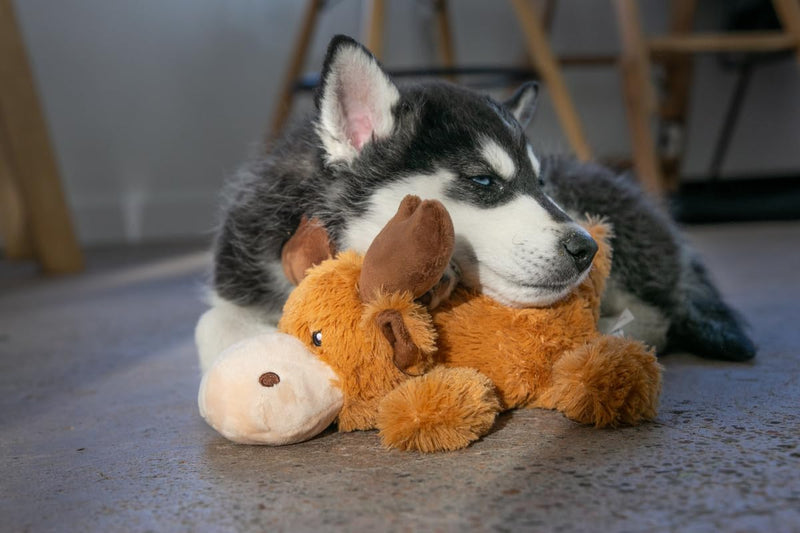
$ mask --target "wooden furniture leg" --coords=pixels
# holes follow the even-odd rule
[[[585,161],[591,159],[591,151],[585,136],[579,119],[561,72],[550,47],[544,29],[537,13],[528,0],[510,0],[526,38],[526,42],[529,54],[536,65],[542,79],[548,88],[558,117],[573,150],[578,158]]]
[[[794,46],[798,62],[800,62],[800,2],[797,0],[773,0],[773,5],[781,23],[783,31],[793,36],[795,46]]]
[[[324,4],[324,0],[308,0],[301,24],[300,30],[297,36],[289,63],[273,113],[270,131],[270,138],[274,139],[279,135],[285,125],[290,113],[294,96],[294,86],[301,73],[319,14]]]
[[[655,93],[650,76],[651,71],[648,50],[641,26],[636,0],[614,0],[622,39],[621,70],[623,81],[623,91],[631,140],[635,170],[638,178],[646,190],[656,197],[661,197],[663,190],[663,181],[651,127],[651,120],[655,105]]]
[[[0,235],[3,241],[5,256],[9,259],[33,259],[33,247],[23,201],[12,164],[9,151],[9,147],[3,134],[3,125],[0,123]]]
[[[45,119],[37,97],[33,76],[27,58],[23,41],[16,22],[11,0],[0,0],[0,89],[0,123],[4,126],[5,152],[13,173],[18,176],[17,183],[25,208],[36,255],[45,273],[55,274],[76,272],[83,268],[83,257],[73,232],[69,211],[62,190],[55,156],[51,147]]]
[[[364,41],[365,45],[379,61],[382,57],[383,43],[382,35],[385,11],[385,0],[367,0],[365,14]]]
[[[443,66],[447,68],[453,68],[455,65],[455,57],[452,33],[449,19],[448,0],[434,0],[434,6],[438,29],[440,55]],[[447,76],[451,81],[455,81],[455,76]]]
[[[693,62],[693,57],[688,54],[665,56],[662,61],[665,69],[665,88],[660,107],[660,116],[662,123],[669,131],[663,132],[669,135],[677,135],[678,138],[670,139],[667,143],[668,150],[661,154],[661,166],[665,191],[676,191],[679,182],[686,127],[686,119],[688,111]],[[669,34],[675,36],[687,35],[692,29],[697,0],[671,0],[671,8]],[[678,142],[678,146],[671,145]]]

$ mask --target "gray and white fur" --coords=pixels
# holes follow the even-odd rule
[[[512,306],[546,305],[563,296],[584,279],[597,246],[574,219],[589,214],[604,216],[614,224],[614,260],[611,280],[603,302],[604,313],[615,314],[628,307],[636,316],[634,335],[662,349],[672,345],[714,358],[745,360],[756,353],[736,314],[722,301],[702,265],[685,247],[674,224],[656,208],[630,179],[593,164],[582,164],[566,158],[537,158],[523,130],[535,109],[537,84],[525,84],[505,104],[449,83],[396,86],[368,51],[350,38],[338,35],[329,46],[316,98],[317,114],[310,120],[296,125],[266,154],[250,160],[229,185],[223,220],[215,242],[214,307],[202,317],[196,333],[203,367],[230,343],[268,329],[292,288],[280,265],[281,248],[304,216],[317,217],[326,227],[337,249],[365,250],[407,193],[441,200],[452,216],[456,233],[454,260],[464,283]]]

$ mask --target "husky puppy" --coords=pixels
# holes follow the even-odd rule
[[[280,262],[282,247],[304,215],[320,219],[337,249],[365,250],[408,193],[442,201],[451,215],[457,236],[453,260],[462,282],[512,306],[546,306],[567,294],[585,278],[597,246],[573,218],[587,214],[606,216],[615,227],[613,275],[603,302],[603,313],[613,317],[628,308],[636,319],[624,331],[661,349],[684,348],[703,356],[733,360],[747,360],[756,353],[737,316],[722,300],[699,260],[685,247],[673,223],[648,200],[632,180],[594,164],[582,164],[566,158],[538,158],[523,130],[536,108],[537,84],[526,83],[504,104],[452,84],[438,82],[397,87],[366,48],[348,37],[336,36],[329,45],[316,98],[317,112],[313,119],[291,129],[268,154],[251,160],[239,173],[229,188],[222,224],[216,237],[212,308],[202,316],[195,335],[204,369],[227,345],[272,328],[291,289]]]

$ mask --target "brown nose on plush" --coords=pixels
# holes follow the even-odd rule
[[[259,382],[262,386],[267,387],[271,387],[278,384],[280,381],[280,376],[273,372],[267,372],[262,374],[259,378]]]

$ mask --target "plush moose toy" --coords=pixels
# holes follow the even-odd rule
[[[599,246],[588,277],[568,298],[544,308],[511,308],[463,288],[456,289],[449,300],[431,312],[419,300],[446,288],[452,280],[440,281],[452,251],[454,239],[452,224],[442,204],[407,196],[396,213],[363,257],[348,251],[305,272],[308,267],[332,253],[325,231],[305,220],[284,248],[284,267],[290,279],[301,280],[286,303],[278,332],[253,338],[228,349],[203,377],[199,399],[201,413],[218,432],[239,443],[284,444],[309,439],[335,419],[340,431],[378,428],[385,446],[426,451],[462,448],[489,431],[498,410],[525,406],[557,409],[573,420],[602,427],[640,423],[656,416],[662,369],[653,354],[637,341],[600,334],[596,328],[600,299],[611,264],[608,226],[590,222],[589,229]]]
[[[348,251],[311,268],[307,268],[332,252],[325,231],[306,220],[284,248],[283,257],[287,276],[300,282],[285,304],[277,333],[267,333],[242,341],[222,353],[202,379],[198,398],[201,415],[220,433],[235,442],[278,445],[304,441],[316,435],[335,420],[340,431],[379,429],[385,445],[396,448],[432,451],[460,449],[489,431],[500,408],[492,382],[474,369],[435,366],[436,334],[428,309],[418,300],[438,285],[449,262],[454,240],[452,222],[442,204],[408,196],[363,257]]]

